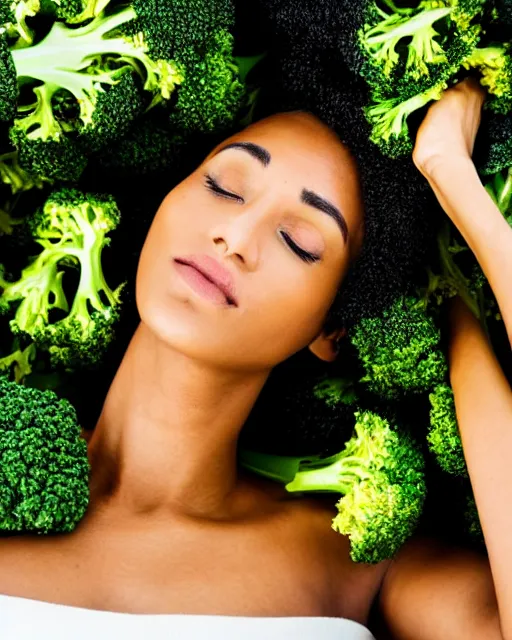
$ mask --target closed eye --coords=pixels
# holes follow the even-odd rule
[[[226,190],[222,188],[219,184],[210,174],[205,174],[205,182],[206,186],[214,195],[236,201],[237,202],[244,203],[244,199],[239,195],[232,192]]]
[[[301,247],[293,240],[289,234],[284,231],[280,231],[280,234],[284,241],[297,256],[302,260],[307,263],[313,263],[317,262],[322,258],[317,254],[312,253],[305,250]]]

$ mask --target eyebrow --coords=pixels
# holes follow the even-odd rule
[[[348,228],[346,221],[340,210],[327,200],[320,196],[316,193],[307,189],[303,189],[301,193],[301,202],[318,210],[330,216],[337,224],[340,230],[345,243],[346,243],[349,235]],[[264,167],[268,167],[271,161],[271,155],[268,150],[261,146],[250,142],[233,142],[221,148],[218,153],[230,149],[236,149],[244,151],[260,162]]]
[[[315,208],[320,211],[330,216],[337,224],[342,234],[343,238],[346,244],[348,237],[348,227],[345,218],[337,207],[314,192],[303,188],[301,195],[301,201],[305,204]]]
[[[218,153],[230,149],[237,149],[242,150],[248,153],[257,160],[265,167],[269,165],[271,161],[271,155],[268,150],[261,146],[250,142],[234,142],[227,145],[220,149]]]

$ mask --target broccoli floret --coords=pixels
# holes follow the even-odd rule
[[[34,176],[21,167],[19,163],[19,155],[17,151],[13,151],[0,155],[0,182],[10,186],[12,196],[35,188],[42,189],[45,183],[44,179]]]
[[[442,82],[422,93],[404,100],[399,97],[376,101],[365,109],[365,115],[372,128],[370,139],[376,144],[385,155],[392,158],[396,158],[410,154],[413,148],[413,142],[410,135],[407,119],[411,113],[423,107],[433,100],[439,100],[447,86],[446,82]],[[378,100],[378,96],[374,93],[374,99]]]
[[[231,125],[243,103],[246,86],[240,81],[238,68],[233,58],[233,37],[227,30],[215,33],[210,40],[206,51],[202,54],[190,52],[186,68],[185,79],[179,89],[177,101],[170,117],[172,125],[185,132],[209,132]]]
[[[456,416],[454,398],[451,387],[444,383],[437,386],[429,396],[431,406],[430,415],[430,428],[426,438],[430,449],[434,454],[440,467],[446,472],[455,475],[467,477],[467,469]]]
[[[368,412],[356,413],[355,433],[347,443],[343,451],[334,456],[322,459],[318,457],[300,458],[284,457],[241,451],[239,460],[243,466],[272,479],[286,483],[286,490],[290,492],[331,492],[343,494],[337,504],[338,514],[333,518],[332,528],[350,539],[351,557],[355,562],[376,563],[393,556],[413,532],[421,514],[426,491],[423,469],[424,461],[421,453],[409,436],[399,433],[390,427],[388,422],[372,412]]]
[[[377,317],[362,319],[351,331],[349,335],[351,341],[357,350],[365,372],[361,382],[365,383],[370,390],[378,395],[391,399],[400,397],[407,393],[421,393],[429,390],[436,384],[442,382],[447,372],[447,366],[444,354],[440,349],[440,333],[433,320],[422,307],[421,301],[413,296],[397,298],[393,305]]]
[[[3,293],[1,299],[4,307],[21,301],[11,322],[11,328],[15,334],[28,334],[40,345],[49,351],[53,363],[70,369],[98,364],[114,336],[114,326],[119,316],[121,286],[113,292],[106,282],[101,265],[102,249],[110,242],[106,236],[119,223],[119,211],[112,197],[87,194],[71,189],[61,189],[50,196],[41,210],[34,215],[31,221],[34,238],[44,249],[23,272],[19,281],[12,283],[2,280]],[[80,278],[71,309],[62,285],[65,266],[77,266],[80,270]],[[50,311],[56,308],[67,315],[55,322],[51,322]]]
[[[406,68],[413,77],[418,77],[429,74],[431,65],[436,65],[447,62],[446,53],[437,39],[440,35],[433,25],[439,21],[447,18],[452,11],[450,7],[426,8],[420,8],[416,14],[411,11],[397,11],[387,12],[376,6],[369,13],[374,19],[358,32],[361,45],[367,52],[372,62],[380,68],[384,76],[389,76],[395,68],[399,65],[401,58],[399,47],[406,41],[405,46],[407,50]]]
[[[484,320],[486,315],[485,306],[485,301],[483,297],[481,287],[483,283],[480,278],[481,270],[475,269],[466,275],[456,262],[456,256],[461,253],[469,251],[467,245],[461,244],[453,237],[452,225],[446,220],[441,226],[437,235],[437,243],[440,272],[438,286],[442,287],[446,297],[452,297],[457,295],[463,299],[466,304],[477,318]]]
[[[482,75],[480,82],[485,87],[486,87],[492,98],[488,101],[488,107],[497,113],[506,114],[512,110],[512,62],[510,45],[506,44],[502,44],[483,48],[475,48],[471,55],[465,60],[464,65],[467,68],[478,68]]]
[[[195,65],[195,55],[203,50],[204,45],[209,42],[211,37],[217,33],[231,29],[234,24],[234,8],[232,0],[212,0],[208,2],[201,0],[174,0],[170,2],[166,0],[133,0],[132,5],[138,17],[136,27],[140,28],[144,34],[149,50],[149,54],[155,59],[176,60],[186,66]]]
[[[33,89],[37,99],[35,108],[30,115],[16,120],[9,132],[11,143],[17,148],[20,164],[34,174],[44,180],[51,181],[56,180],[77,181],[85,168],[87,163],[87,158],[79,141],[71,135],[67,135],[64,126],[59,123],[52,110],[52,98],[57,86],[43,85]]]
[[[106,149],[102,149],[97,158],[98,165],[109,170],[128,174],[143,175],[169,168],[178,168],[183,155],[184,141],[182,137],[170,131],[170,127],[168,121],[164,125],[153,118],[148,118],[138,123],[128,134]]]
[[[19,346],[15,347],[11,354],[0,358],[0,371],[3,374],[9,374],[12,372],[15,382],[20,383],[32,372],[32,362],[36,356],[36,346],[33,342],[24,349],[19,348]]]
[[[40,9],[40,4],[39,0],[0,0],[0,33],[3,31],[9,39],[16,38],[16,46],[27,46],[33,44],[34,36],[33,30],[27,24],[27,19],[36,16]]]
[[[88,480],[89,476],[86,441],[81,438],[75,410],[70,403],[57,397],[53,392],[27,388],[0,376],[0,530],[43,533],[72,531],[86,512],[89,496]]]
[[[72,24],[85,22],[99,15],[105,9],[111,0],[41,0],[41,12],[45,14],[53,16]]]
[[[10,51],[6,36],[0,31],[0,121],[12,121],[16,113],[16,105],[19,92],[15,66]]]
[[[22,128],[27,138],[34,127],[39,132],[45,126],[51,133],[44,139],[54,142],[58,136],[65,139],[71,138],[73,134],[94,130],[96,147],[109,143],[115,135],[122,135],[127,127],[142,110],[142,98],[135,89],[135,80],[129,81],[123,75],[140,76],[143,80],[143,88],[152,98],[150,106],[161,100],[168,100],[175,88],[183,79],[182,67],[172,60],[154,59],[149,56],[144,32],[136,31],[128,35],[121,32],[123,28],[133,31],[137,15],[132,5],[108,15],[102,13],[84,26],[71,27],[61,22],[55,22],[46,37],[34,46],[11,50],[9,62],[4,45],[0,60],[5,60],[0,78],[7,83],[8,90],[3,90],[0,113],[11,114],[15,83],[25,84],[25,95],[32,82],[43,83],[34,89],[38,98],[34,105],[18,106],[18,116],[15,127],[17,133]],[[65,92],[74,97],[78,116],[63,122],[58,122],[53,99],[58,92]]]

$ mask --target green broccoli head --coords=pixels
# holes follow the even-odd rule
[[[32,363],[36,356],[37,349],[34,343],[28,345],[25,349],[21,349],[18,345],[14,347],[12,352],[8,355],[0,358],[0,372],[8,376],[12,375],[16,383],[21,383],[32,371]]]
[[[337,504],[338,512],[333,521],[333,529],[350,538],[351,558],[356,562],[376,563],[393,556],[413,532],[421,514],[426,491],[423,469],[424,461],[421,452],[407,435],[399,433],[390,427],[389,423],[373,412],[356,413],[355,433],[341,453],[323,462],[315,468],[308,468],[307,461],[285,488],[289,491],[328,491],[341,493],[342,497]]]
[[[190,52],[185,70],[185,79],[179,88],[177,101],[170,115],[171,124],[178,130],[186,132],[210,132],[231,125],[243,103],[246,88],[239,78],[239,70],[233,58],[233,36],[227,31],[219,31],[212,36],[204,53]]]
[[[19,193],[35,189],[42,189],[46,181],[27,172],[19,163],[19,154],[16,150],[0,155],[0,182],[9,186],[13,196]]]
[[[431,101],[440,99],[447,86],[443,81],[424,92],[404,100],[400,97],[385,99],[380,98],[377,93],[374,93],[374,103],[365,108],[365,115],[372,128],[370,138],[380,149],[385,156],[396,158],[410,154],[413,149],[413,142],[408,128],[407,120],[411,113],[425,106]]]
[[[0,32],[0,121],[12,121],[15,116],[19,90],[14,62],[11,55],[9,45],[6,36]]]
[[[60,399],[51,391],[43,391],[27,388],[0,376],[0,529],[5,531],[46,533],[72,531],[86,512],[89,496],[88,480],[89,470],[86,442],[80,436],[80,429],[75,411],[69,402]]]
[[[440,41],[440,37],[435,25],[441,21],[446,22],[452,11],[450,7],[441,6],[434,8],[429,8],[429,4],[436,4],[422,2],[417,11],[394,8],[387,11],[380,8],[368,12],[370,19],[359,31],[358,38],[369,64],[378,68],[383,76],[388,77],[400,66],[401,58],[401,50],[404,46],[408,53],[405,60],[406,70],[414,77],[428,76],[432,67],[447,62],[446,54]]]
[[[119,317],[121,287],[113,291],[106,282],[101,263],[102,250],[108,243],[107,234],[118,225],[120,214],[113,197],[85,194],[73,189],[62,189],[52,194],[41,209],[30,220],[34,238],[44,249],[23,271],[18,282],[0,281],[3,291],[1,298],[3,305],[18,305],[10,327],[16,335],[28,335],[40,346],[48,350],[54,364],[73,369],[82,366],[93,366],[99,363],[114,336],[114,326]],[[74,267],[80,270],[78,286],[70,309],[62,284],[65,268]],[[59,309],[61,318],[53,323],[50,311]]]
[[[506,114],[512,111],[512,59],[511,55],[512,51],[510,45],[505,43],[499,45],[482,48],[475,48],[471,55],[466,60],[464,65],[468,68],[478,68],[482,74],[480,81],[490,94],[490,98],[487,104],[490,109],[499,114]]]
[[[406,393],[421,393],[429,390],[436,384],[442,382],[447,372],[446,358],[440,348],[440,333],[433,320],[425,311],[418,299],[410,296],[398,298],[390,308],[384,311],[382,316],[362,319],[350,333],[350,340],[355,347],[365,371],[365,375],[362,380],[372,392],[389,399],[402,397]]]
[[[20,165],[32,174],[48,181],[58,180],[69,181],[77,181],[87,165],[87,159],[80,144],[75,137],[66,134],[64,127],[58,122],[52,110],[52,99],[56,86],[43,85],[34,89],[37,101],[34,110],[27,116],[16,119],[9,132],[11,143],[17,148]]]
[[[467,469],[456,416],[454,399],[452,389],[446,384],[439,384],[429,396],[431,406],[430,415],[430,428],[426,438],[430,449],[434,454],[440,467],[446,472],[454,475],[467,476]]]
[[[137,27],[144,33],[150,55],[155,59],[176,60],[188,67],[191,55],[193,63],[196,54],[203,50],[205,44],[215,34],[232,28],[234,24],[234,8],[232,0],[212,0],[208,3],[201,0],[174,0],[170,2],[166,0],[133,0],[132,5],[137,15]]]
[[[82,23],[94,18],[100,14],[107,6],[111,0],[41,0],[41,12],[47,15],[58,18],[72,24]]]

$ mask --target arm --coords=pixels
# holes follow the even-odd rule
[[[482,91],[476,84],[466,81],[446,92],[442,99],[431,107],[419,131],[414,156],[415,164],[429,182],[441,205],[463,236],[478,260],[494,292],[512,345],[512,230],[482,185],[471,159],[472,150],[479,124],[483,97]]]
[[[393,562],[383,584],[380,601],[383,614],[394,640],[480,640],[508,640],[512,638],[512,513],[512,501],[512,392],[478,322],[467,308],[457,299],[452,308],[452,335],[449,353],[451,381],[466,460],[486,542],[489,560],[469,551],[447,548],[440,543],[416,541],[406,546]]]

